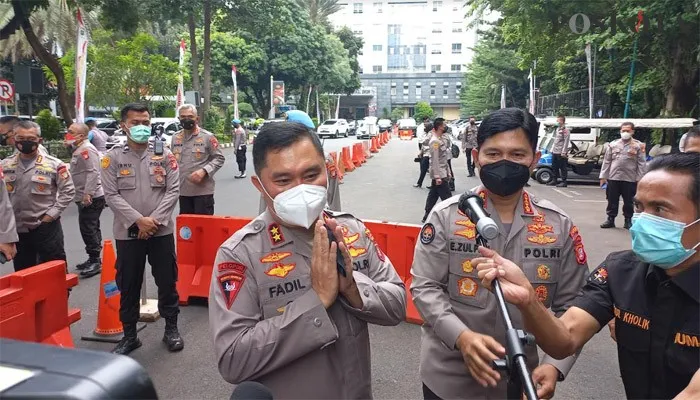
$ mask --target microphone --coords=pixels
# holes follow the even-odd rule
[[[498,226],[495,222],[483,208],[483,199],[478,195],[472,192],[466,192],[461,195],[458,204],[458,209],[464,213],[476,226],[476,230],[487,240],[493,240],[498,236],[499,232]]]
[[[245,381],[238,385],[233,391],[230,400],[273,400],[273,396],[271,390],[264,385],[260,383],[252,381]]]

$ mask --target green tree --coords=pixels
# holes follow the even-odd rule
[[[239,108],[239,113],[241,118],[251,118],[255,117],[255,113],[253,108],[251,104],[243,102],[238,104]]]
[[[312,23],[331,27],[328,18],[329,16],[341,10],[343,6],[338,3],[338,0],[294,0],[297,6],[305,11]]]
[[[390,117],[393,122],[395,122],[398,120],[403,118],[405,110],[403,108],[399,107],[395,108],[391,111]]]
[[[417,121],[422,121],[425,116],[432,119],[435,115],[434,111],[428,102],[420,101],[415,104],[414,109],[414,113],[413,118]]]
[[[48,109],[45,109],[40,111],[37,115],[35,122],[40,126],[41,130],[42,138],[45,140],[54,140],[59,139],[60,130],[61,126],[57,118],[53,116],[52,111]]]

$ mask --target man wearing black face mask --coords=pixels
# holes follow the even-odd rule
[[[172,151],[181,168],[180,177],[180,196],[179,200],[180,214],[195,214],[214,215],[214,198],[215,184],[213,176],[224,164],[225,158],[219,147],[219,143],[213,134],[197,126],[198,119],[196,106],[185,104],[179,108],[178,115],[183,129],[175,134],[172,139]]]
[[[13,134],[12,130],[13,130],[15,124],[20,121],[18,117],[14,116],[2,116],[0,119],[0,146],[14,146],[14,142],[12,140]]]
[[[66,260],[63,233],[59,216],[73,200],[75,193],[74,184],[65,164],[61,160],[39,151],[40,128],[36,123],[29,121],[21,121],[16,124],[13,131],[17,153],[2,161],[0,165],[4,173],[4,180],[14,211],[19,239],[14,265],[15,272],[45,262],[55,260]]]
[[[419,236],[411,272],[413,276],[411,291],[417,308],[424,319],[420,369],[425,399],[470,398],[506,398],[505,379],[498,381],[498,372],[482,366],[484,361],[492,355],[504,356],[505,328],[497,318],[498,310],[495,296],[481,285],[471,259],[478,257],[475,225],[458,208],[459,196],[455,196],[435,206]],[[588,271],[585,250],[578,230],[564,212],[548,201],[535,198],[523,189],[541,154],[535,151],[539,126],[532,114],[516,108],[505,108],[494,112],[483,120],[477,133],[477,147],[471,151],[483,185],[474,189],[484,200],[484,208],[499,226],[500,235],[489,243],[493,249],[518,263],[532,283],[539,301],[558,315],[566,311],[582,286]],[[527,346],[525,350],[539,398],[552,397],[557,380],[563,380],[575,361],[575,355],[560,361],[546,355],[538,366],[536,346]],[[523,328],[521,316],[512,311],[513,325],[519,329]]]

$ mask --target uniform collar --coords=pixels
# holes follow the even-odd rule
[[[273,249],[279,248],[296,242],[297,245],[294,249],[295,252],[307,257],[311,258],[311,241],[306,240],[302,237],[302,233],[290,228],[283,226],[274,220],[271,213],[267,209],[260,215],[260,219],[265,222],[265,230],[270,247]]]
[[[696,263],[684,272],[669,279],[682,290],[696,302],[700,303],[700,263]],[[668,275],[661,269],[650,264],[649,263],[646,275],[647,290],[656,290],[656,287],[662,282],[668,279]]]
[[[510,240],[519,233],[519,231],[525,227],[525,221],[522,217],[533,217],[542,215],[534,206],[532,197],[528,192],[523,189],[515,209],[513,221],[506,242]],[[489,193],[483,185],[476,187],[473,191],[479,195],[484,202],[484,208],[491,216],[498,225],[501,230],[503,230],[503,224],[491,200],[489,202]]]

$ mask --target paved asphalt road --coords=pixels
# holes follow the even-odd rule
[[[184,399],[205,399],[228,398],[232,387],[219,376],[213,354],[206,305],[190,305],[181,309],[180,328],[187,345],[181,353],[168,353],[161,341],[164,324],[162,318],[139,333],[144,345],[131,355],[149,371],[161,398]],[[416,141],[401,141],[395,139],[362,167],[346,176],[341,188],[343,209],[361,218],[418,224],[422,215],[427,190],[411,187],[417,178],[418,166],[412,160],[417,150]],[[420,327],[404,323],[396,327],[370,327],[373,359],[373,388],[376,399],[419,399],[421,395],[418,367],[420,339]],[[592,269],[610,252],[630,248],[629,233],[622,229],[601,230],[598,226],[604,218],[604,193],[596,186],[572,186],[561,189],[546,187],[532,181],[532,194],[549,199],[570,214],[582,233]],[[585,347],[568,379],[558,385],[556,397],[564,399],[603,399],[624,398],[614,343],[605,328]],[[219,215],[252,216],[257,214],[259,195],[248,179],[233,179],[237,171],[232,149],[226,149],[227,163],[217,175],[216,211]],[[71,328],[77,347],[106,351],[111,350],[111,344],[80,341],[81,335],[91,332],[95,326],[99,276],[82,281],[73,291],[70,300],[71,306],[81,308],[83,318]],[[86,258],[77,222],[77,208],[72,204],[62,217],[70,269]],[[479,184],[478,178],[467,178],[464,155],[453,161],[457,177],[457,191],[462,192]],[[357,141],[354,137],[325,140],[325,148],[330,152]],[[101,217],[104,239],[111,238],[112,212],[107,208]],[[148,276],[148,294],[153,298],[156,292],[152,277]],[[0,266],[0,275],[12,272],[11,263]],[[249,174],[252,170],[252,158],[249,152]]]

